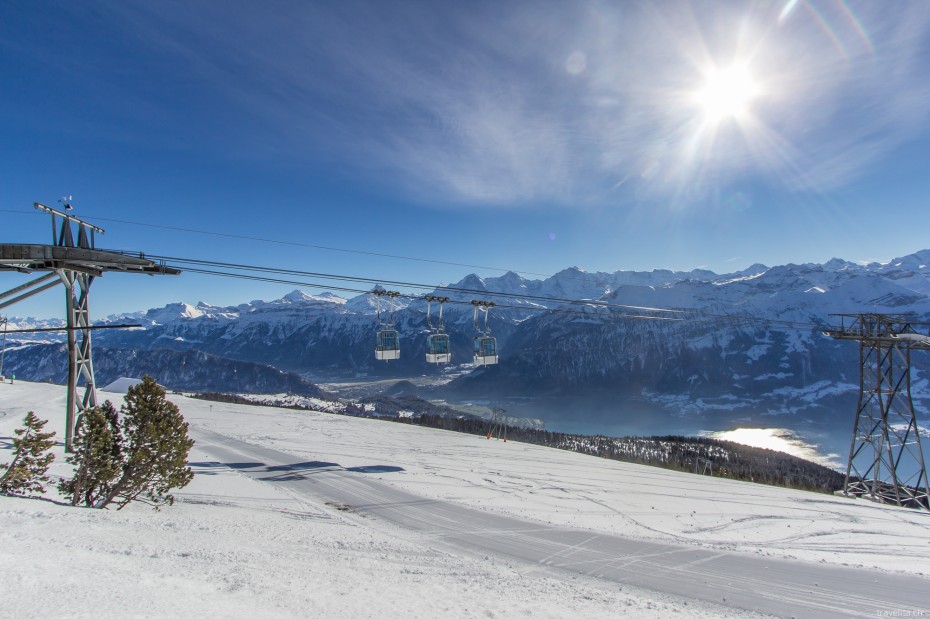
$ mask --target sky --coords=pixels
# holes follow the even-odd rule
[[[927,248],[930,131],[930,4],[919,0],[885,4],[836,0],[786,0],[775,2],[423,2],[172,2],[79,3],[0,0],[0,243],[49,243],[49,218],[32,207],[71,195],[75,214],[107,230],[96,245],[145,253],[432,284],[454,283],[470,272],[492,277],[510,269],[535,278],[575,266],[591,271],[707,268],[725,274],[759,263],[887,260]],[[175,278],[109,274],[93,283],[91,309],[98,316],[179,302],[225,304],[280,297],[295,286],[242,282],[188,273]],[[4,310],[15,316],[63,317],[62,290],[52,290]],[[0,273],[0,293],[28,280],[22,273]]]

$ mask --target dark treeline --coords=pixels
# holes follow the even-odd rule
[[[501,437],[517,441],[598,456],[610,459],[683,471],[709,474],[713,476],[826,493],[831,493],[843,487],[844,476],[834,470],[785,453],[708,438],[680,436],[630,437],[584,436],[529,428],[505,427]],[[396,420],[400,422],[486,436],[491,428],[486,420],[453,418],[430,415],[423,415],[417,418]]]
[[[265,405],[264,403],[256,402],[240,395],[214,392],[203,392],[205,393],[192,394],[190,397],[197,399],[227,403],[253,405]]]

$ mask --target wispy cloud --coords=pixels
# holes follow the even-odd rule
[[[578,206],[616,201],[620,195],[678,200],[699,199],[720,185],[761,182],[799,191],[828,191],[852,182],[925,127],[930,111],[930,67],[921,55],[928,43],[930,7],[920,2],[896,4],[894,12],[872,2],[851,11],[845,2],[796,0],[760,10],[743,3],[671,2],[637,7],[604,3],[469,3],[465,4],[356,2],[275,4],[274,10],[258,10],[250,3],[196,4],[121,6],[117,17],[154,49],[180,59],[217,94],[218,104],[236,107],[251,117],[250,147],[275,149],[292,157],[330,160],[427,202],[503,205],[551,204]],[[705,66],[748,61],[764,90],[745,121],[711,128],[691,100]]]

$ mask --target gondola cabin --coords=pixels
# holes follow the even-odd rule
[[[490,365],[498,363],[498,357],[496,345],[496,338],[488,336],[480,336],[474,338],[474,363],[477,365]]]
[[[427,346],[426,359],[427,363],[441,364],[451,362],[451,357],[449,335],[444,333],[433,333],[428,335],[426,343]]]
[[[400,358],[399,340],[397,331],[392,329],[382,329],[377,332],[376,348],[375,355],[377,360],[396,360]]]

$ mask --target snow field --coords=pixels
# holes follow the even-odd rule
[[[690,474],[614,461],[537,446],[383,421],[310,412],[213,403],[212,410],[201,401],[177,399],[187,418],[224,435],[284,451],[311,461],[329,462],[345,467],[387,467],[391,472],[375,474],[380,480],[428,498],[451,501],[524,519],[634,538],[675,542],[779,557],[930,576],[930,513],[874,504],[867,501]]]
[[[138,503],[120,511],[80,509],[61,505],[53,488],[45,501],[0,497],[0,594],[4,600],[0,615],[12,617],[114,617],[137,616],[229,617],[554,617],[618,616],[665,617],[671,614],[692,617],[747,616],[733,611],[530,566],[490,556],[461,556],[434,549],[420,536],[329,505],[316,504],[267,483],[255,481],[217,463],[195,445],[189,460],[197,475],[188,487],[176,493],[177,503],[158,512]],[[224,420],[246,435],[273,442],[275,435],[319,430],[319,440],[330,437],[345,466],[373,464],[379,448],[344,442],[351,436],[390,439],[394,425],[355,419],[348,426],[332,425],[333,416],[265,408],[222,405],[170,395],[191,423],[193,436],[199,424],[218,432]],[[28,409],[49,420],[46,430],[63,431],[64,388],[19,382],[0,386],[0,457],[8,462],[10,438]],[[59,443],[51,474],[70,475]],[[439,440],[437,447],[445,443],[446,433],[424,433]],[[399,427],[401,445],[411,428]],[[375,435],[357,430],[367,423]],[[454,480],[455,470],[442,475]]]

